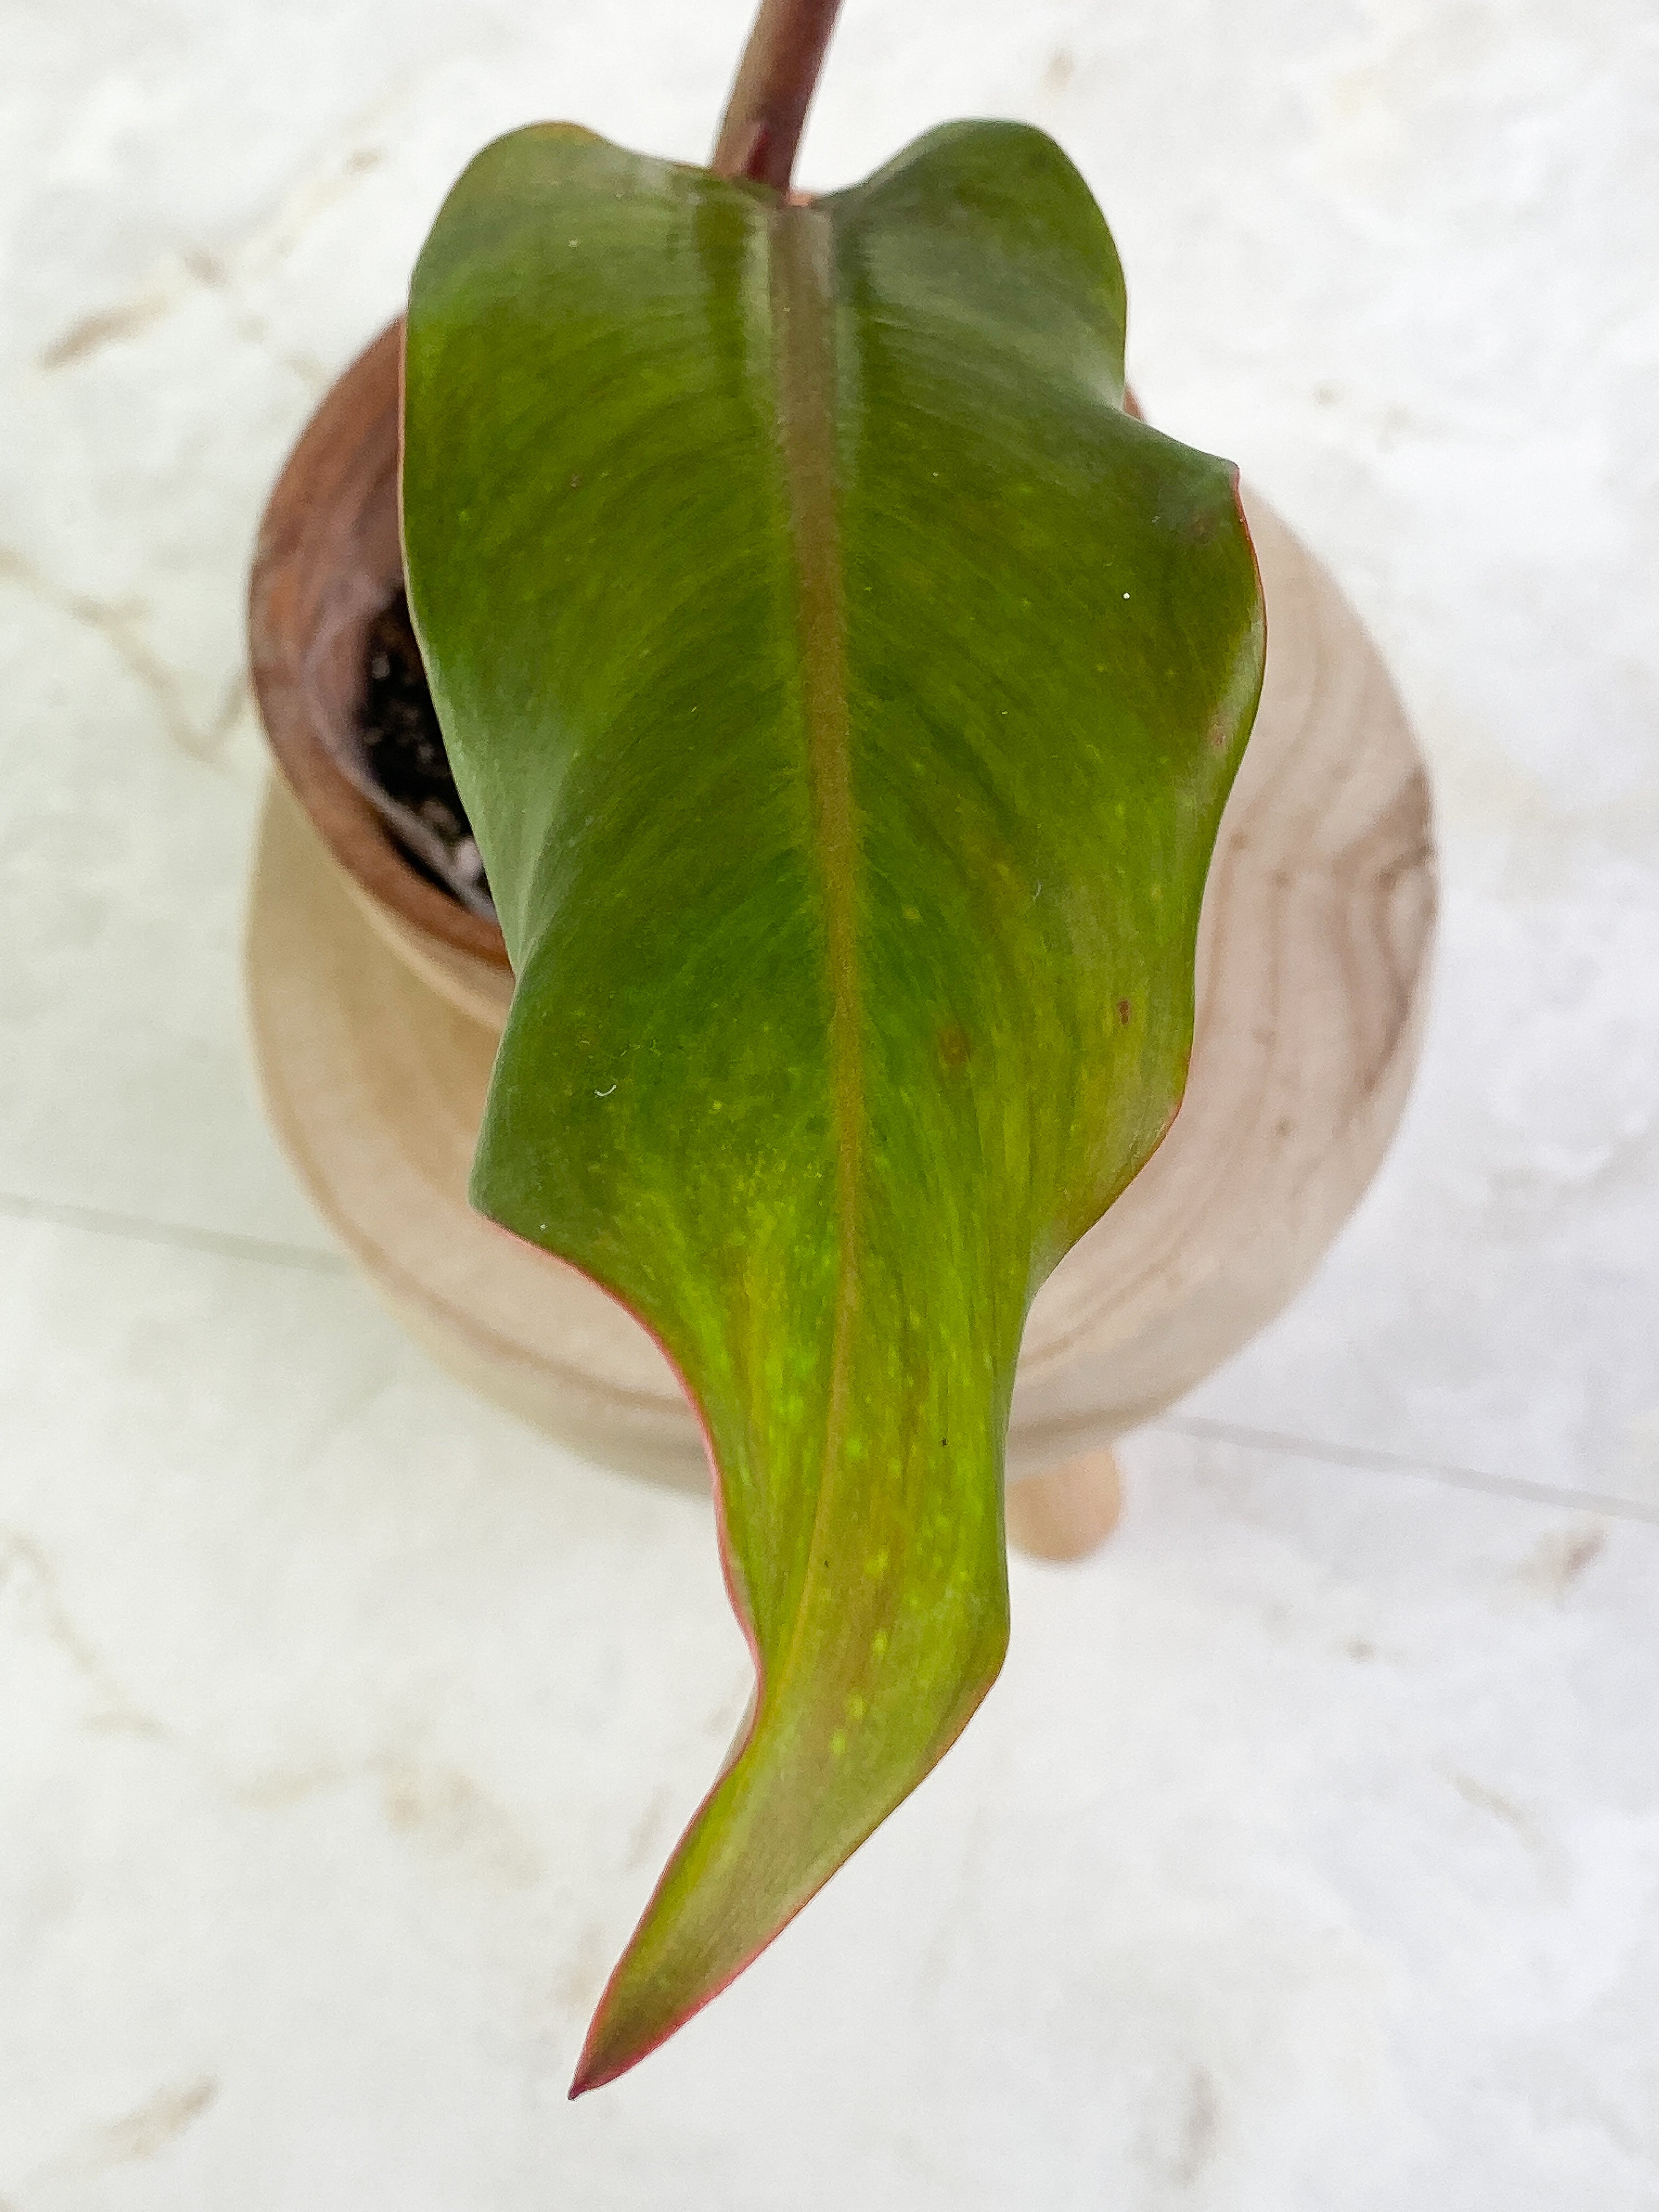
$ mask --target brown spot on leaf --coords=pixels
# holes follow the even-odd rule
[[[1132,1019],[1133,1011],[1131,1001],[1127,998],[1120,998],[1116,1003],[1116,1015],[1120,1024],[1127,1026]]]
[[[970,1057],[971,1045],[966,1031],[958,1024],[952,1024],[941,1030],[939,1037],[939,1048],[941,1058],[946,1066],[951,1068],[960,1067]]]

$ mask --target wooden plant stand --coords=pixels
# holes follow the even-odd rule
[[[1009,1533],[1036,1557],[1076,1558],[1109,1533],[1120,1501],[1112,1440],[1172,1404],[1276,1314],[1304,1281],[1374,1174],[1403,1107],[1420,1039],[1435,916],[1435,871],[1426,779],[1411,731],[1377,653],[1328,574],[1259,497],[1246,497],[1268,607],[1268,653],[1262,707],[1223,823],[1200,929],[1197,1032],[1187,1097],[1168,1139],[1133,1185],[1064,1261],[1034,1302],[1021,1357],[1009,1438]],[[566,1442],[626,1470],[706,1488],[701,1434],[667,1362],[641,1327],[588,1280],[472,1213],[465,1188],[495,1045],[512,988],[498,937],[410,870],[339,763],[349,748],[366,623],[397,586],[398,328],[372,345],[325,399],[274,491],[255,561],[251,621],[255,689],[280,767],[262,827],[247,933],[247,981],[260,1079],[276,1133],[315,1202],[393,1310],[452,1372]]]

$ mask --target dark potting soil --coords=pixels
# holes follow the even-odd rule
[[[406,594],[400,591],[369,625],[367,637],[364,696],[357,723],[370,774],[389,799],[417,817],[441,844],[459,878],[487,895],[488,886],[470,822],[457,791],[412,624]],[[406,846],[405,856],[422,875],[453,896],[453,888]]]

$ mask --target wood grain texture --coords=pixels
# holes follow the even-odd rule
[[[1277,1313],[1302,1284],[1373,1175],[1403,1106],[1420,1038],[1433,932],[1435,876],[1427,785],[1412,734],[1380,659],[1330,578],[1261,500],[1246,495],[1268,605],[1269,651],[1261,710],[1226,813],[1202,913],[1196,1038],[1186,1102],[1160,1152],[1038,1293],[1026,1329],[1010,1432],[1010,1476],[1034,1474],[1096,1449],[1173,1402]],[[393,901],[339,836],[284,732],[301,713],[340,713],[341,683],[325,695],[315,672],[340,647],[342,595],[368,608],[364,565],[396,563],[390,472],[344,471],[358,510],[337,557],[359,562],[359,581],[297,600],[288,563],[264,546],[261,574],[283,593],[280,653],[256,582],[255,673],[278,757],[307,811],[274,792],[263,832],[248,934],[249,988],[262,1079],[276,1129],[315,1200],[410,1327],[463,1379],[605,1462],[702,1486],[707,1480],[700,1433],[667,1360],[638,1323],[580,1275],[480,1219],[465,1204],[468,1171],[509,982],[493,947],[426,927],[425,902]],[[396,357],[384,339],[353,370],[352,420],[396,425]],[[313,469],[307,496],[323,496],[330,477]]]
[[[1256,727],[1230,799],[1206,892],[1198,945],[1198,1019],[1187,1096],[1169,1139],[1101,1224],[1064,1260],[1035,1302],[1014,1407],[1022,1455],[1054,1460],[1145,1419],[1176,1401],[1278,1312],[1308,1276],[1372,1176],[1401,1113],[1420,1046],[1434,933],[1437,888],[1429,786],[1412,733],[1382,659],[1331,579],[1262,500],[1245,495],[1265,584],[1269,634],[1267,675]]]

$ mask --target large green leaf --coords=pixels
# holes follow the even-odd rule
[[[1190,1046],[1194,935],[1206,866],[1261,683],[1262,611],[1232,471],[1123,412],[1121,274],[1104,220],[1059,149],[1028,128],[969,123],[933,132],[861,186],[810,204],[623,151],[571,126],[528,128],[489,146],[456,185],[419,260],[409,316],[404,499],[410,594],[438,706],[519,978],[477,1159],[473,1198],[489,1217],[584,1269],[643,1319],[677,1363],[708,1434],[732,1597],[754,1645],[757,1693],[738,1744],[674,1856],[600,2004],[577,2086],[608,2080],[659,2042],[750,1960],[942,1754],[995,1677],[1008,1633],[1001,1497],[1005,1430],[1023,1323],[1036,1287],[1150,1156],[1177,1108]]]

